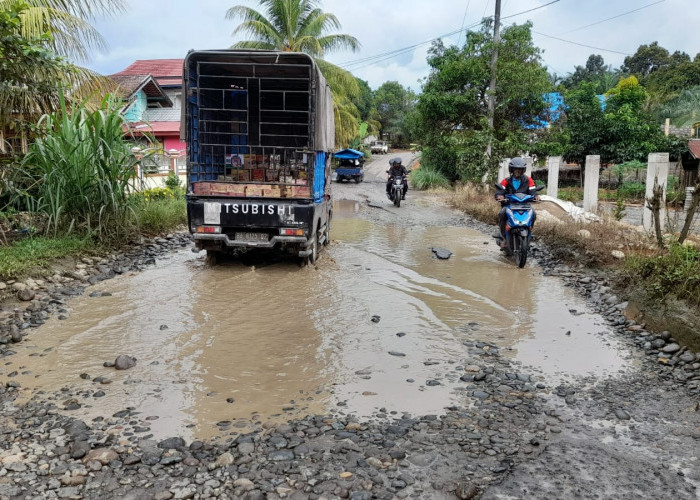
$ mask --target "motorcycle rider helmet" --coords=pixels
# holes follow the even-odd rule
[[[524,159],[520,157],[515,158],[511,159],[508,165],[508,171],[512,174],[516,170],[521,170],[523,174],[526,169],[526,163]]]
[[[401,158],[397,157],[396,157],[391,160],[390,161],[390,165],[394,166],[395,165],[401,165],[402,163],[402,162]]]

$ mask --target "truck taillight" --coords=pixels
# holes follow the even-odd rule
[[[196,228],[196,232],[199,233],[221,233],[221,227],[219,226],[197,226]]]
[[[304,233],[303,229],[289,228],[281,228],[280,230],[280,234],[284,236],[302,236],[305,234]]]

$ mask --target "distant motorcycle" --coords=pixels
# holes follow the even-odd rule
[[[400,175],[399,176],[395,176],[392,182],[390,190],[390,198],[393,202],[396,207],[400,207],[401,202],[403,195],[403,190],[404,176]]]
[[[506,244],[503,249],[508,257],[513,257],[515,264],[520,268],[524,267],[527,260],[530,244],[532,237],[532,228],[534,216],[534,210],[530,204],[536,199],[533,195],[525,193],[516,193],[514,194],[506,194],[505,199],[500,201],[501,204],[506,206],[506,217],[505,234]],[[500,244],[502,239],[499,235],[496,242]],[[544,186],[540,186],[537,191],[544,189]],[[500,184],[496,184],[497,188],[501,188]]]
[[[403,197],[405,176],[403,175],[398,175],[393,177],[391,181],[391,185],[389,191],[389,199],[393,202],[396,207],[400,207],[401,202]],[[389,173],[389,171],[386,172]]]

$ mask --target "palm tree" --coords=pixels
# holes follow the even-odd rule
[[[2,68],[2,85],[0,89],[0,127],[21,128],[34,122],[43,114],[55,110],[58,102],[59,89],[64,88],[67,95],[81,100],[87,96],[101,94],[113,88],[113,82],[87,69],[71,64],[66,60],[85,61],[91,51],[103,49],[106,45],[104,40],[88,22],[97,15],[113,13],[123,10],[123,0],[0,0],[0,13],[4,14],[5,37],[0,42],[0,49],[15,50],[22,45],[32,49],[18,52],[15,57],[8,57]]]
[[[23,0],[26,6],[21,15],[21,29],[20,34],[26,38],[38,38],[48,33],[52,36],[47,42],[47,48],[51,49],[55,54],[69,58],[77,62],[86,62],[92,50],[105,50],[106,42],[94,27],[90,25],[90,21],[101,15],[111,15],[124,10],[124,0]],[[0,10],[6,11],[13,5],[18,4],[17,0],[0,0]]]
[[[332,14],[323,12],[316,0],[259,0],[260,6],[264,8],[263,13],[239,4],[227,10],[226,19],[242,18],[242,22],[233,30],[233,35],[248,34],[252,39],[235,43],[231,48],[277,50],[307,53],[315,59],[328,83],[334,96],[334,109],[336,124],[336,144],[341,146],[346,145],[357,135],[359,128],[359,113],[350,99],[359,93],[360,89],[354,77],[348,72],[324,60],[323,56],[332,51],[343,49],[358,50],[359,46],[357,39],[349,35],[330,32],[341,27],[337,18]]]
[[[675,126],[682,127],[693,126],[700,121],[700,86],[695,86],[684,90],[676,97],[668,102],[658,110],[661,118],[670,118],[671,123]]]

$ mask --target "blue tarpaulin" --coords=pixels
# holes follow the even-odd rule
[[[343,159],[357,159],[363,157],[365,153],[352,149],[348,148],[339,151],[333,154],[334,158]]]

